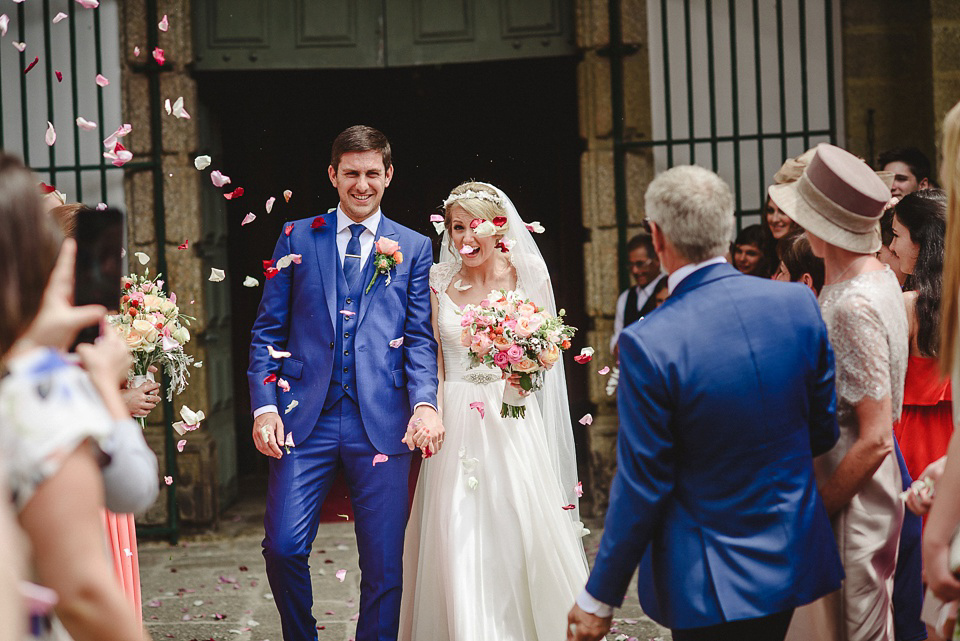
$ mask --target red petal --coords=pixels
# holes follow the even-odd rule
[[[291,223],[290,225],[284,227],[284,234],[289,237],[294,228],[295,223]]]
[[[495,226],[500,227],[501,227],[507,223],[507,218],[503,216],[496,216],[498,217],[494,217],[492,221]]]
[[[263,269],[265,270],[269,268],[274,266],[275,262],[275,260],[264,260],[262,261],[263,265]]]
[[[571,510],[575,509],[576,506],[573,504],[569,504],[561,507],[564,510]]]
[[[224,197],[229,200],[241,197],[244,193],[244,188],[238,187],[229,194],[224,194]]]
[[[311,228],[314,229],[320,228],[326,225],[325,219],[321,216],[317,216],[311,223]]]
[[[39,61],[39,57],[37,56],[24,70],[24,74],[28,73],[30,71],[34,68]]]
[[[62,82],[62,74],[60,71],[56,70],[55,69],[55,74],[57,78],[58,82]]]
[[[185,241],[181,244],[178,247],[179,250],[183,250],[187,249],[189,244],[189,240],[185,238]]]
[[[574,360],[579,364],[584,364],[592,360],[592,355],[580,355],[574,356]]]
[[[165,53],[163,49],[156,47],[153,51],[152,55],[156,61],[159,65],[163,65],[165,62]]]
[[[57,189],[53,186],[49,185],[43,182],[39,183],[41,191],[45,194],[53,193]]]
[[[483,219],[477,218],[471,220],[470,227],[471,229],[475,229],[478,226],[483,222],[484,222]]]
[[[116,153],[120,151],[124,151],[127,149],[119,142],[117,142],[114,148],[114,153]]]
[[[278,274],[280,270],[274,267],[270,267],[265,270],[264,275],[267,280],[271,279]]]
[[[267,384],[276,382],[277,378],[276,374],[272,373],[266,377],[263,381],[263,384]]]

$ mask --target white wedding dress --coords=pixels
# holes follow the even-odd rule
[[[443,388],[443,422],[446,432],[443,450],[423,462],[405,538],[400,634],[401,641],[558,641],[565,638],[567,614],[586,582],[588,571],[580,536],[583,528],[563,509],[567,501],[550,459],[541,412],[534,395],[527,398],[525,419],[500,418],[500,408],[504,385],[498,370],[484,367],[466,370],[463,363],[466,349],[460,343],[461,326],[457,308],[446,292],[458,264],[436,264],[431,272],[431,286],[439,295],[438,321],[445,373]],[[470,405],[482,402],[484,414]]]

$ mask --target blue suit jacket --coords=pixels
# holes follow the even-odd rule
[[[336,243],[336,212],[323,215],[326,225],[316,229],[311,228],[312,218],[297,220],[290,236],[281,233],[274,252],[274,260],[291,253],[302,254],[301,262],[281,270],[274,278],[265,281],[263,296],[252,331],[248,377],[252,409],[275,403],[288,432],[292,431],[295,444],[308,437],[319,417],[330,384],[334,359],[338,273],[341,269]],[[360,302],[355,333],[356,373],[360,411],[369,441],[383,454],[399,454],[408,450],[401,441],[413,406],[422,402],[436,405],[437,378],[437,346],[432,329],[428,279],[432,260],[432,249],[429,239],[382,216],[376,237],[387,237],[398,242],[405,260],[392,271],[390,286],[382,274]],[[272,372],[290,382],[289,393],[262,381]],[[292,352],[292,357],[276,360],[267,352],[267,346]],[[282,412],[294,398],[300,404],[287,415]],[[390,341],[403,337],[402,347],[390,348]]]
[[[605,604],[620,605],[641,557],[639,592],[643,610],[659,623],[678,630],[768,615],[807,603],[840,587],[843,571],[828,518],[816,489],[812,458],[830,449],[837,440],[833,355],[817,303],[809,288],[742,275],[727,264],[704,267],[682,281],[665,304],[624,331],[620,339],[618,469],[613,483],[603,539],[586,589]]]

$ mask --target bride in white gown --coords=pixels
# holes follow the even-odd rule
[[[446,434],[443,450],[423,462],[405,538],[400,634],[401,641],[553,641],[565,638],[567,612],[585,583],[588,570],[581,540],[583,529],[577,506],[576,466],[562,360],[547,373],[543,390],[527,397],[525,419],[500,418],[500,407],[505,383],[498,369],[466,368],[458,310],[462,305],[479,303],[492,289],[517,289],[546,311],[557,313],[548,273],[531,235],[507,197],[492,185],[470,182],[457,187],[445,202],[445,228],[440,262],[430,270],[434,327],[441,348],[440,403]],[[500,215],[508,219],[500,235],[481,237],[474,233],[477,219],[491,221]],[[505,240],[511,251],[503,253],[498,244]]]

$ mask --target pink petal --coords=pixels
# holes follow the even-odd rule
[[[187,442],[185,439],[181,439],[183,440],[178,441],[177,445],[176,445],[178,452],[183,452],[184,446],[185,446]]]
[[[286,202],[290,202],[289,201],[292,196],[292,191],[290,190],[285,190],[283,193]]]
[[[45,141],[48,146],[53,146],[56,141],[56,132],[52,123],[48,121],[45,136]]]
[[[253,222],[256,218],[256,215],[251,212],[244,217],[244,218],[241,223],[241,226],[246,225]]]
[[[459,253],[463,254],[464,255],[469,255],[473,254],[476,250],[471,246],[467,245],[463,245],[459,251]]]
[[[356,312],[351,311],[347,310],[339,310],[341,314],[348,318],[356,315]]]
[[[379,453],[373,457],[372,466],[376,466],[379,463],[383,463],[388,461],[389,457],[386,455]]]
[[[276,374],[272,373],[267,376],[263,379],[263,384],[267,384],[276,382],[277,378]]]
[[[227,176],[223,175],[219,170],[215,170],[211,172],[210,177],[213,185],[219,188],[222,187],[231,182],[231,179]]]
[[[582,425],[587,426],[592,424],[593,418],[591,414],[587,412],[578,422]]]
[[[77,0],[75,1],[84,8],[89,9],[93,9],[99,7],[99,0]]]
[[[584,364],[592,360],[592,355],[581,354],[580,355],[574,356],[574,360],[579,364]]]
[[[173,339],[164,335],[162,338],[162,349],[165,353],[176,349],[180,347],[180,343]]]
[[[54,72],[57,78],[59,84],[62,80],[63,75],[59,70],[55,70]]]
[[[111,83],[106,77],[101,74],[97,74],[96,79],[96,84],[102,88],[107,86]]]
[[[285,437],[284,446],[289,447],[295,447],[295,445],[293,439],[292,433],[288,432]]]
[[[343,569],[339,569],[335,574],[336,578],[341,582],[343,582],[345,578],[347,570]]]
[[[575,487],[575,492],[578,498],[583,496],[582,482],[578,482]]]
[[[577,507],[573,504],[569,504],[561,507],[564,510],[572,510],[576,508]]]
[[[290,391],[290,385],[285,379],[279,378],[277,382],[278,387],[282,389],[285,393]]]
[[[430,216],[430,222],[444,222],[444,217],[438,214],[434,214]]]
[[[392,348],[398,348],[403,345],[404,339],[404,337],[400,337],[395,339],[394,339],[389,342],[389,346]]]
[[[169,486],[173,483],[173,479],[172,476],[164,476],[164,480],[165,484]],[[150,607],[154,607],[156,606],[152,606]]]
[[[135,57],[139,57],[141,51],[139,47],[140,46],[135,46],[133,52],[134,50],[134,55]]]
[[[52,20],[52,24],[56,24],[60,22],[68,17],[67,14],[63,13],[64,12],[59,12]]]
[[[610,366],[606,366],[599,370],[598,369],[598,374],[601,375],[605,375],[609,373],[610,371]]]
[[[476,409],[479,413],[482,420],[485,415],[485,407],[483,402],[473,402],[468,406],[472,409]]]
[[[189,239],[185,239],[183,243],[178,246],[178,250],[184,250],[188,249],[189,245]]]
[[[271,197],[266,201],[265,205],[265,209],[268,214],[272,212],[272,209],[275,201],[275,197]]]
[[[153,57],[158,64],[162,66],[165,62],[165,53],[163,49],[156,46],[152,53]]]
[[[89,121],[82,117],[78,117],[76,120],[76,125],[80,128],[86,131],[90,131],[97,128],[97,123],[95,122]]]
[[[294,228],[295,223],[292,223],[284,227],[284,234],[289,237]]]
[[[30,71],[36,66],[39,61],[39,56],[36,56],[34,60],[25,68],[23,73],[26,74]]]
[[[169,27],[168,15],[167,17],[166,13],[158,24],[158,29],[163,32],[167,32]]]

